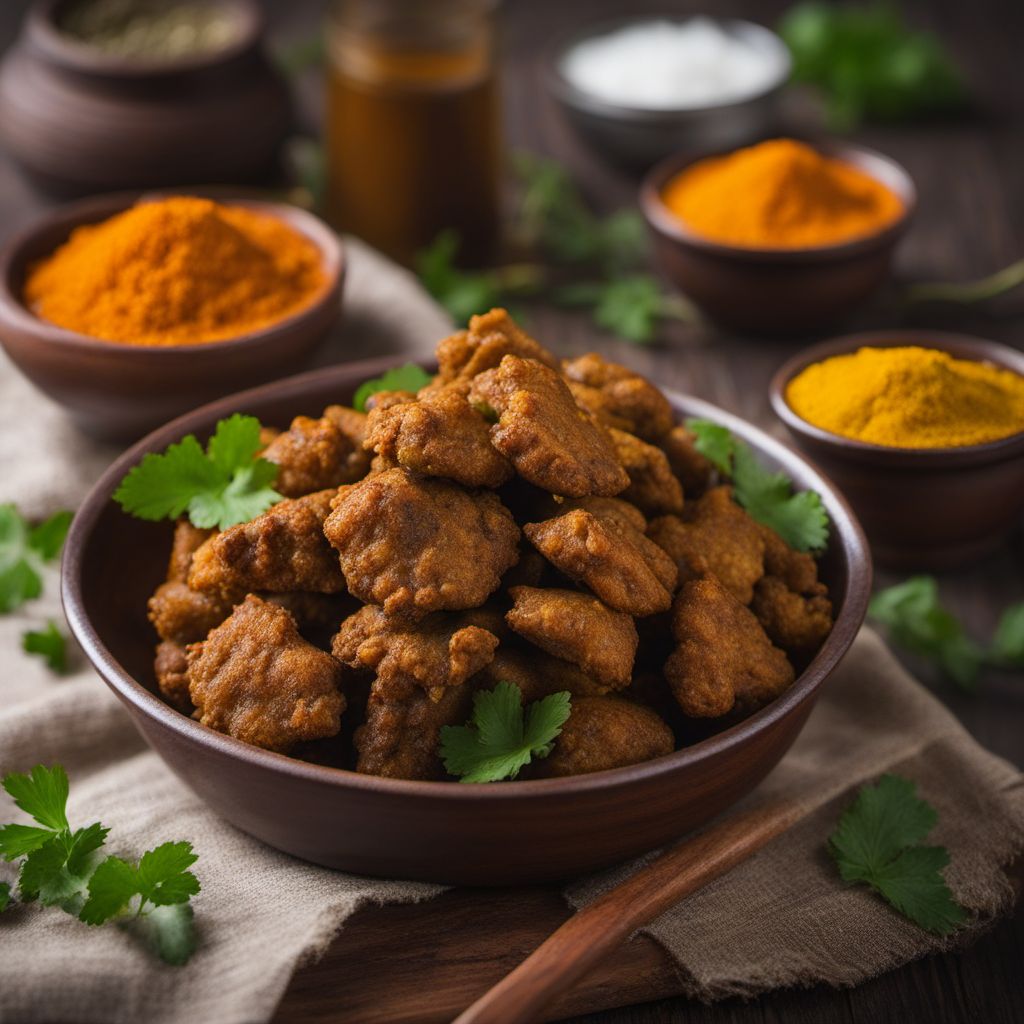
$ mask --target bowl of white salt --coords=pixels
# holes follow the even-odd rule
[[[576,32],[549,48],[542,64],[547,85],[579,132],[603,155],[633,164],[648,164],[678,151],[721,149],[740,146],[775,129],[779,96],[790,76],[791,60],[787,47],[775,33],[753,22],[709,17],[645,16],[600,23]]]

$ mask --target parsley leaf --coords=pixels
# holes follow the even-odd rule
[[[0,882],[0,914],[9,906],[11,891],[11,887],[9,883],[5,882]]]
[[[415,392],[430,383],[432,377],[420,365],[408,363],[388,370],[379,377],[368,380],[359,386],[353,398],[353,408],[361,412],[365,412],[368,399],[379,392],[404,390]]]
[[[29,527],[13,504],[0,504],[0,613],[7,613],[19,607],[26,601],[39,597],[42,591],[42,582],[39,573],[42,563],[54,560],[59,555],[73,514],[65,510],[58,512],[36,527]]]
[[[931,576],[915,576],[875,594],[870,602],[868,615],[887,628],[891,640],[915,654],[933,660],[948,677],[963,689],[973,690],[985,657],[983,649],[967,636],[961,624],[940,602],[937,581]]]
[[[461,777],[460,781],[465,783],[492,782],[515,778],[520,770],[533,759],[547,757],[571,710],[569,692],[556,693],[530,704],[524,717],[521,690],[507,682],[500,682],[492,691],[478,691],[474,697],[474,708],[470,723],[464,726],[445,726],[441,735],[441,754],[448,772]]]
[[[854,801],[843,814],[835,831],[829,839],[829,849],[844,881],[868,884],[902,914],[926,930],[942,935],[948,934],[966,920],[966,913],[954,900],[940,872],[950,861],[945,848],[920,845],[936,824],[937,814],[930,804],[916,796],[914,784],[901,776],[886,774],[875,785],[862,787]]]
[[[736,438],[725,428],[706,420],[690,419],[685,424],[694,437],[694,445],[698,452],[708,458],[723,475],[731,478],[734,498],[752,518],[777,532],[789,546],[799,551],[817,551],[825,548],[829,533],[829,520],[819,495],[813,491],[793,492],[791,480],[783,473],[774,473],[760,466],[748,445]]]
[[[29,774],[12,773],[3,778],[3,787],[14,800],[17,806],[44,827],[56,831],[69,829],[65,808],[69,791],[68,778],[62,766],[56,765],[50,769],[38,764]]]
[[[217,527],[223,529],[254,518],[282,498],[270,485],[276,477],[278,467],[256,455],[260,447],[260,423],[253,417],[235,414],[219,422],[205,452],[194,435],[188,435],[161,454],[148,453],[124,478],[114,496],[125,512],[146,520],[174,519],[186,512],[194,525],[201,528]]]
[[[47,624],[46,629],[39,631],[26,631],[22,637],[22,647],[25,652],[42,656],[53,671],[59,673],[64,672],[67,666],[66,639],[51,619]]]
[[[1006,609],[1000,620],[993,640],[992,655],[997,664],[1024,669],[1024,601]]]

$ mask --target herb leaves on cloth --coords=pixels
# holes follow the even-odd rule
[[[21,861],[17,895],[20,902],[55,906],[95,927],[112,921],[141,937],[167,964],[183,965],[196,947],[190,898],[201,890],[199,882],[189,869],[197,859],[189,842],[167,842],[144,854],[136,864],[113,855],[99,856],[110,830],[98,822],[72,831],[65,812],[70,787],[63,766],[37,766],[28,774],[11,773],[3,779],[3,786],[19,808],[34,819],[37,825],[10,824],[0,827],[0,858],[9,862]],[[6,908],[12,899],[10,884],[0,886],[0,912]]]
[[[42,581],[39,570],[44,563],[54,561],[60,552],[72,518],[72,512],[60,511],[33,528],[20,516],[15,504],[0,504],[0,613],[10,613],[27,601],[39,597],[42,591]]]

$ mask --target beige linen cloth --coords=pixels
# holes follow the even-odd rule
[[[270,1018],[297,964],[324,949],[341,925],[361,904],[423,900],[441,889],[425,884],[359,878],[321,869],[278,853],[220,821],[147,750],[114,697],[75,651],[70,673],[60,679],[20,651],[21,633],[59,615],[56,572],[52,572],[43,598],[0,620],[0,773],[60,761],[71,775],[70,819],[79,826],[98,819],[112,827],[108,850],[133,856],[162,841],[189,839],[197,851],[202,892],[193,900],[201,947],[184,969],[162,965],[115,927],[91,929],[57,910],[18,906],[0,917],[0,1022],[253,1024]],[[1007,906],[1013,893],[1001,869],[1024,844],[1024,787],[1019,772],[977,746],[938,702],[901,670],[876,636],[866,631],[828,685],[807,727],[783,762],[748,802],[778,794],[801,802],[808,814],[802,823],[727,876],[666,914],[649,929],[675,957],[684,989],[703,999],[820,981],[847,985],[942,946],[861,890],[841,886],[823,843],[855,787],[889,769],[910,776],[941,814],[934,838],[953,852],[948,877],[957,896],[983,925]],[[115,452],[81,437],[0,358],[0,501],[14,501],[32,517],[75,505]],[[445,318],[410,277],[361,246],[353,246],[345,331],[321,357],[324,362],[382,352],[427,353],[448,328]],[[577,905],[616,879],[614,871],[571,887],[566,896]],[[0,822],[25,819],[4,795],[0,800]],[[0,880],[15,877],[9,865],[0,864]]]

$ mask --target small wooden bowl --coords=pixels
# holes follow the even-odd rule
[[[670,396],[677,415],[713,418],[750,443],[767,465],[785,471],[798,486],[820,492],[832,522],[831,542],[820,566],[838,612],[834,629],[817,655],[786,693],[750,718],[712,737],[661,758],[631,767],[570,778],[483,785],[393,780],[307,763],[259,749],[207,728],[168,706],[156,695],[152,666],[155,635],[146,619],[146,599],[165,573],[172,528],[127,517],[110,498],[122,478],[148,452],[161,450],[190,431],[205,439],[219,419],[237,411],[257,415],[264,423],[285,426],[297,413],[314,413],[329,403],[349,400],[358,384],[395,364],[390,358],[318,370],[218,401],[162,427],[129,450],[105,473],[77,512],[65,548],[61,589],[70,627],[92,663],[126,707],[143,735],[173,770],[222,817],[274,847],[316,863],[362,874],[460,884],[495,885],[565,879],[655,848],[718,814],[754,787],[780,759],[800,732],[822,686],[853,642],[863,620],[870,591],[871,565],[862,531],[837,490],[804,459],[745,422],[693,397]]]
[[[223,341],[193,345],[146,347],[105,341],[60,328],[35,316],[22,300],[25,272],[33,262],[52,253],[77,226],[101,221],[130,207],[142,197],[134,193],[98,197],[63,206],[8,242],[0,254],[0,342],[11,359],[39,390],[64,407],[85,432],[107,440],[132,440],[170,418],[245,386],[252,386],[295,371],[310,352],[323,341],[340,316],[345,263],[343,247],[336,234],[312,214],[289,205],[216,195],[220,201],[246,207],[282,219],[314,243],[322,255],[326,282],[323,290],[311,305],[273,325]]]
[[[934,331],[897,330],[861,333],[829,340],[802,351],[779,368],[770,385],[771,407],[787,427],[798,447],[827,473],[851,503],[865,527],[877,563],[899,569],[940,569],[971,561],[997,548],[1020,522],[1024,506],[1024,432],[990,443],[952,448],[903,449],[870,444],[837,435],[810,424],[795,413],[784,398],[788,382],[810,364],[866,346],[885,347],[916,345],[945,351],[959,358],[987,361],[1024,374],[1024,353],[997,343],[973,337]]]
[[[687,228],[665,205],[661,196],[666,185],[678,172],[697,161],[690,155],[671,157],[656,166],[645,179],[640,190],[640,206],[654,238],[655,257],[670,280],[711,319],[744,332],[762,335],[800,334],[826,326],[847,316],[888,278],[894,248],[907,229],[916,204],[916,190],[907,172],[891,159],[863,147],[827,143],[815,145],[819,151],[849,163],[889,187],[901,200],[905,209],[897,220],[876,234],[835,245],[796,249],[743,248],[710,241]]]

